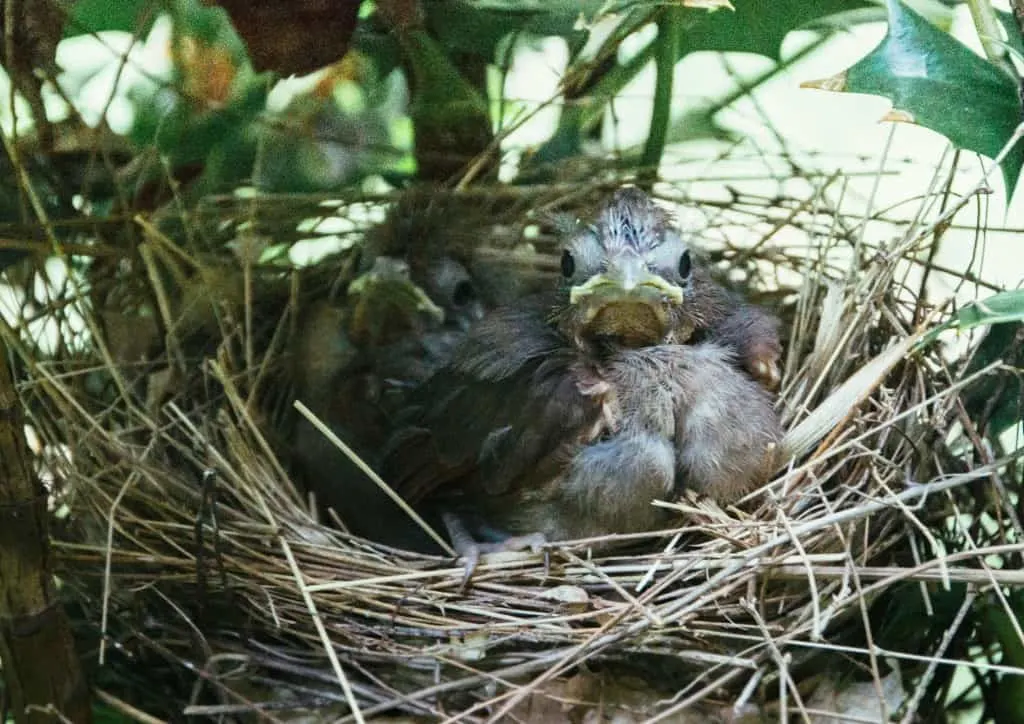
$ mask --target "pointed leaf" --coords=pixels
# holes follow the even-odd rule
[[[889,119],[916,123],[944,135],[957,146],[994,158],[1003,148],[1022,119],[1020,100],[1014,80],[951,36],[935,27],[898,0],[888,0],[889,30],[881,44],[845,72],[827,80],[804,83],[805,87],[884,96],[894,103]],[[1024,160],[1024,145],[1018,144],[1004,159],[1002,169],[1009,197],[1015,188]]]
[[[1024,347],[1021,343],[1024,335],[1024,312],[1024,291],[1017,290],[997,295],[962,310],[958,317],[966,318],[960,323],[974,325],[989,323],[993,324],[978,346],[964,375],[970,375],[994,362],[1001,361],[1010,369],[984,376],[966,389],[962,396],[966,408],[973,421],[982,426],[990,437],[997,438],[1005,431],[1019,424],[1024,416],[1024,382],[1014,370],[1024,366]]]
[[[1016,289],[997,293],[985,299],[976,301],[963,307],[946,322],[930,331],[922,338],[921,347],[930,344],[944,331],[950,329],[965,331],[982,326],[1024,321],[1024,289]]]
[[[990,438],[998,438],[1005,431],[1019,425],[1024,418],[1024,381],[1015,370],[1024,366],[1024,345],[1020,344],[1024,336],[1024,325],[1019,322],[1010,324],[997,324],[990,329],[981,343],[966,373],[970,373],[992,362],[1000,360],[1011,369],[983,377],[963,392],[964,405],[972,420],[983,426]]]
[[[523,33],[539,36],[560,36],[573,42],[586,35],[586,24],[595,21],[599,13],[604,11],[604,0],[473,0],[435,0],[424,5],[431,30],[446,48],[473,53],[492,60],[496,58],[496,50],[501,40],[512,33]]]
[[[836,14],[871,7],[873,3],[860,0],[776,0],[771,3],[761,3],[750,0],[738,0],[734,3],[735,11],[720,10],[693,16],[696,20],[684,35],[681,51],[683,55],[700,50],[731,52],[749,52],[763,55],[778,61],[781,44],[788,33]]]

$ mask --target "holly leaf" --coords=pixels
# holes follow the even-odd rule
[[[500,42],[508,35],[523,33],[536,36],[557,36],[565,38],[572,44],[586,35],[585,27],[603,13],[606,0],[474,0],[437,0],[424,4],[429,26],[444,48],[471,53],[494,60]]]
[[[929,331],[918,344],[917,350],[930,344],[944,331],[952,329],[962,332],[982,326],[1019,322],[1024,322],[1024,289],[1015,289],[994,294],[982,300],[977,300],[963,307],[944,323]]]
[[[768,4],[744,0],[735,0],[735,11],[721,10],[699,14],[685,32],[681,46],[682,55],[702,50],[724,52],[747,52],[759,54],[780,61],[780,45],[788,33],[837,14],[872,7],[873,3],[862,0],[819,0],[815,3],[804,0],[777,0]]]
[[[882,43],[846,71],[825,80],[805,82],[802,86],[840,92],[871,94],[889,98],[894,106],[884,120],[915,123],[942,134],[958,147],[996,158],[1023,119],[1015,81],[987,60],[977,55],[951,36],[935,27],[898,0],[887,0],[890,27]],[[1007,187],[1007,197],[1011,198],[1024,163],[1024,145],[1018,143],[1005,157],[1001,167]]]

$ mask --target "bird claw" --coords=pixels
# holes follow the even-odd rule
[[[482,554],[513,551],[529,550],[533,553],[543,553],[545,577],[547,577],[550,567],[550,552],[545,548],[548,539],[540,532],[531,534],[510,537],[502,541],[494,543],[479,543],[475,541],[460,540],[456,547],[457,552],[465,559],[463,576],[459,586],[460,593],[467,588],[478,565]]]
[[[775,390],[781,382],[781,373],[779,367],[780,352],[774,345],[762,344],[754,344],[747,353],[745,367],[755,380],[770,390]]]
[[[459,585],[458,591],[461,593],[467,589],[473,575],[479,563],[481,553],[479,545],[473,544],[467,549],[461,552],[465,560],[463,571],[463,575]]]

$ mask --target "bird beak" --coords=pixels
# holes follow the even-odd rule
[[[570,291],[570,303],[574,305],[585,300],[595,308],[616,303],[646,303],[650,305],[682,304],[684,297],[683,289],[660,276],[649,271],[641,258],[631,255],[613,261],[606,272],[594,275],[581,284],[572,287]]]
[[[412,282],[408,275],[408,267],[404,262],[390,257],[379,257],[371,270],[358,277],[349,285],[348,294],[356,298],[356,308],[368,312],[368,305],[373,305],[381,309],[387,308],[400,315],[405,314],[410,320],[422,312],[439,323],[443,323],[445,316],[444,310],[436,304],[431,299],[421,287]]]

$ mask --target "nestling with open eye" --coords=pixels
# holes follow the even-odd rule
[[[452,360],[410,395],[405,426],[392,440],[382,465],[386,478],[407,499],[446,528],[457,550],[467,556],[469,572],[481,552],[561,540],[658,530],[670,522],[667,512],[651,504],[692,488],[725,503],[766,482],[775,468],[781,431],[771,391],[779,381],[780,347],[776,320],[765,311],[745,303],[714,282],[662,209],[636,188],[622,188],[611,197],[592,224],[570,228],[561,262],[562,279],[556,290],[489,313],[455,350]]]

